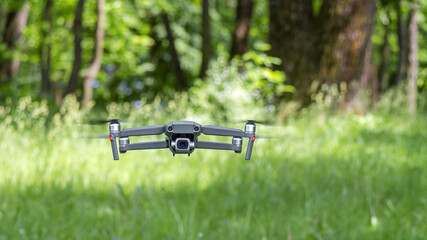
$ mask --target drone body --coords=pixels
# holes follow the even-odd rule
[[[241,154],[242,150],[243,138],[249,138],[245,159],[250,160],[252,150],[255,138],[256,121],[247,121],[245,127],[245,131],[238,129],[209,125],[203,126],[195,122],[189,121],[177,121],[171,122],[165,125],[155,125],[132,128],[122,130],[118,119],[109,120],[109,137],[111,144],[114,160],[119,160],[119,156],[117,148],[117,137],[119,140],[119,149],[120,153],[125,153],[130,150],[158,149],[169,148],[173,155],[178,154],[186,154],[190,155],[195,149],[204,149],[231,150]],[[160,135],[165,133],[166,137],[164,141],[157,141],[130,143],[130,137],[135,136]],[[232,143],[203,141],[199,140],[201,134],[206,135],[227,136],[232,137]]]

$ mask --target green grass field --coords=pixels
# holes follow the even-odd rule
[[[264,135],[271,131],[285,137],[281,140],[256,140],[252,161],[244,161],[244,155],[225,151],[197,150],[189,157],[180,155],[173,157],[169,150],[133,151],[121,156],[121,161],[113,161],[108,140],[80,139],[80,135],[70,123],[57,124],[47,131],[43,131],[43,121],[28,128],[5,118],[0,125],[0,239],[259,239],[427,239],[427,119],[424,115],[413,119],[396,116],[368,115],[363,117],[314,115],[291,120],[281,127],[258,126],[257,132]],[[105,126],[89,129],[91,133],[107,130]]]

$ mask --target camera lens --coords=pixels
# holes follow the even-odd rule
[[[187,140],[179,140],[177,143],[178,150],[179,149],[187,149],[189,144]]]

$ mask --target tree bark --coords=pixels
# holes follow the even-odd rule
[[[75,92],[77,88],[79,77],[79,73],[81,68],[82,62],[82,49],[81,45],[82,37],[82,18],[85,0],[79,0],[76,7],[75,14],[73,30],[74,34],[74,58],[72,68],[72,70],[68,84],[65,95]]]
[[[95,44],[94,57],[92,62],[90,66],[86,70],[84,76],[84,95],[82,103],[83,106],[87,106],[87,105],[93,98],[93,87],[92,85],[98,74],[101,67],[102,57],[103,53],[104,39],[104,16],[105,18],[104,10],[105,0],[97,0],[97,12],[98,18],[96,24],[96,31]]]
[[[396,3],[397,25],[398,47],[399,45],[399,55],[396,75],[396,79],[395,79],[393,84],[397,84],[401,82],[402,80],[406,78],[407,56],[407,50],[408,52],[407,46],[408,46],[407,42],[408,36],[406,26],[403,19],[403,14],[401,8],[401,1],[399,0]]]
[[[41,90],[41,96],[46,97],[49,93],[51,89],[51,82],[50,78],[51,68],[51,50],[52,46],[51,41],[49,36],[51,32],[52,24],[52,14],[53,0],[46,0],[46,1],[42,16],[41,33],[41,39],[39,51],[40,57],[41,75],[42,79]]]
[[[362,58],[362,65],[360,69],[359,68],[360,73],[358,72],[355,73],[354,79],[358,79],[358,75],[360,74],[361,78],[360,77],[361,84],[363,88],[367,88],[372,80],[370,77],[370,68],[372,64],[372,53],[373,43],[371,39],[375,20],[376,4],[370,5],[372,6],[367,6],[369,3],[359,6],[367,12],[362,14],[361,19],[366,18],[362,27],[362,34],[364,35],[362,39],[363,43],[362,49],[360,49],[361,53],[360,54]],[[370,4],[372,4],[371,0]]]
[[[416,102],[417,88],[418,70],[419,66],[418,51],[419,50],[418,43],[418,20],[417,13],[419,9],[419,0],[414,0],[412,5],[412,9],[410,13],[409,12],[409,17],[408,21],[409,23],[408,27],[409,33],[409,38],[408,73],[408,111],[410,115],[414,115],[416,111]]]
[[[269,40],[272,47],[271,54],[282,59],[282,64],[279,68],[286,73],[286,83],[294,86],[300,94],[299,97],[308,95],[308,86],[311,81],[311,76],[315,71],[316,66],[313,63],[315,56],[318,56],[318,49],[313,46],[314,35],[312,26],[314,21],[312,6],[312,0],[302,0],[298,1],[288,0],[270,0],[270,21]]]
[[[363,0],[365,1],[356,1],[353,3],[352,16],[348,27],[345,34],[346,36],[343,40],[348,42],[347,50],[344,54],[344,63],[343,70],[340,74],[340,81],[343,81],[347,83],[348,89],[346,99],[353,111],[360,113],[365,113],[368,106],[362,100],[363,94],[370,90],[371,103],[373,103],[376,97],[378,82],[377,75],[373,69],[372,58],[372,52],[373,44],[371,38],[374,26],[377,1]]]
[[[349,83],[354,80],[366,82],[369,75],[371,51],[370,39],[373,26],[377,0],[323,0],[318,14],[314,15],[312,0],[302,0],[298,1],[288,0],[270,0],[270,28],[269,37],[272,48],[271,54],[281,59],[283,64],[279,67],[286,73],[286,83],[295,86],[297,90],[297,98],[305,105],[311,102],[311,95],[317,91],[318,86],[324,83],[339,83],[343,81]]]
[[[20,39],[23,30],[27,24],[29,14],[30,6],[29,2],[24,2],[19,10],[13,10],[7,13],[6,20],[6,25],[3,34],[3,42],[6,43],[7,52],[12,55],[17,43]],[[12,56],[0,59],[0,84],[6,83],[11,81],[13,77],[19,69],[20,61]]]
[[[208,68],[211,51],[211,41],[210,31],[211,33],[210,25],[209,4],[209,0],[202,0],[202,40],[203,38],[202,47],[202,62],[199,76],[200,76],[201,79],[204,79],[206,72]]]
[[[0,3],[0,41],[2,41],[2,36],[1,36],[4,30],[5,26],[6,17],[7,13],[7,2],[5,1]]]
[[[162,13],[162,19],[166,29],[168,42],[169,42],[169,49],[172,57],[172,61],[174,66],[175,74],[177,78],[177,86],[176,84],[177,89],[183,90],[184,89],[188,87],[188,85],[184,76],[184,74],[181,68],[181,67],[177,51],[176,52],[175,42],[172,30],[170,24],[168,16],[166,13]]]
[[[235,21],[236,27],[232,37],[232,43],[230,53],[230,60],[236,55],[241,56],[246,52],[248,43],[248,38],[254,2],[253,0],[238,0],[238,4],[236,10],[236,19]]]

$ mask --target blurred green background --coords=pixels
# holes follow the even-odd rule
[[[131,0],[1,0],[0,5],[0,200],[0,239],[342,239],[425,239],[427,235],[427,143],[427,2],[423,0],[234,0],[179,0],[175,1]],[[242,129],[244,125],[233,122],[249,119],[266,120],[275,124],[257,126],[257,134],[280,137],[256,140],[252,160],[244,162],[244,156],[227,151],[197,150],[190,157],[179,155],[173,157],[169,150],[132,151],[120,156],[120,161],[113,161],[109,140],[87,138],[89,136],[108,133],[108,125],[95,126],[86,124],[90,119],[129,119],[121,128],[167,123],[176,120],[192,120],[204,125],[210,124]],[[132,141],[161,140],[157,137],[139,137]],[[231,139],[202,136],[204,140],[228,141]]]

